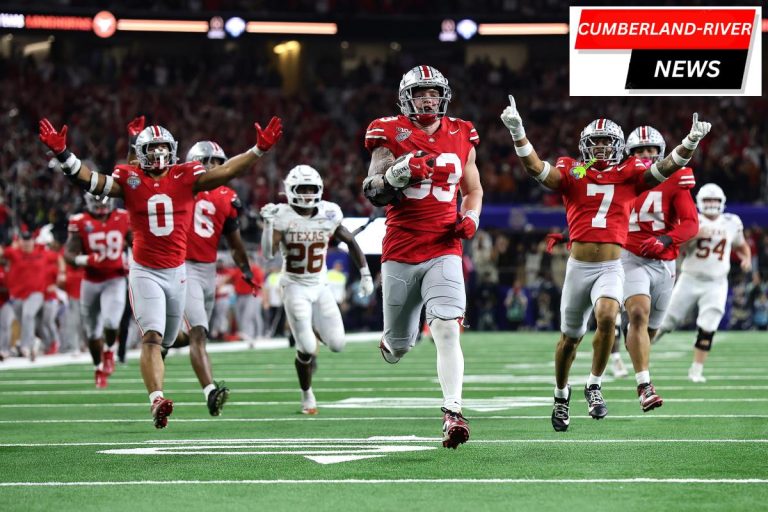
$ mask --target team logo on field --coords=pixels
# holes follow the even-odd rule
[[[407,139],[411,136],[412,132],[411,130],[401,127],[396,127],[397,134],[395,138],[397,142],[401,142]]]
[[[130,188],[135,189],[140,185],[141,181],[139,177],[135,175],[131,175],[127,180],[127,183]]]

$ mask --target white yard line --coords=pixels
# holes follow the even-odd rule
[[[267,480],[163,480],[101,481],[80,481],[72,482],[60,481],[38,482],[0,482],[0,487],[97,487],[102,486],[189,485],[216,485],[229,484],[252,485],[272,485],[277,484],[298,485],[317,484],[321,485],[336,484],[372,485],[411,484],[553,484],[557,485],[568,484],[726,484],[736,484],[763,485],[768,484],[768,479],[755,478],[741,479],[715,478],[636,478],[572,479],[515,479],[479,478],[475,479],[463,478],[461,479],[279,479]]]

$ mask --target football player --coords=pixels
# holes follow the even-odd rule
[[[639,195],[633,203],[629,219],[629,231],[625,247],[620,255],[625,275],[624,288],[624,306],[629,322],[626,332],[626,346],[634,366],[639,402],[644,413],[664,404],[652,383],[649,370],[650,342],[659,328],[664,314],[670,303],[670,295],[675,281],[675,262],[681,245],[695,235],[698,229],[698,216],[690,191],[696,184],[691,168],[684,167],[676,172],[660,185]],[[665,142],[659,131],[650,126],[639,126],[627,138],[626,150],[628,155],[637,157],[648,167],[662,159],[665,151]]]
[[[115,208],[113,198],[103,202],[87,192],[85,196],[85,211],[71,216],[68,225],[68,238],[65,245],[64,259],[70,265],[83,268],[85,272],[80,291],[81,320],[95,369],[94,375],[96,388],[107,388],[107,377],[114,372],[114,349],[126,301],[126,277],[125,252],[130,243],[130,221],[126,210]]]
[[[694,304],[698,306],[698,315],[696,321],[698,331],[694,347],[694,358],[688,373],[689,380],[696,383],[706,382],[703,372],[703,366],[711,349],[714,337],[725,310],[728,288],[728,277],[732,249],[739,258],[741,270],[747,273],[751,271],[751,250],[743,235],[743,227],[741,219],[736,214],[724,213],[726,198],[721,188],[712,182],[701,187],[696,196],[696,202],[699,213],[699,231],[684,247],[685,255],[681,264],[681,273],[672,293],[670,302],[674,306],[668,310],[662,322],[656,341],[664,334],[673,330],[684,320]]]
[[[334,203],[322,200],[323,182],[318,172],[308,165],[298,165],[290,170],[284,181],[284,192],[287,198],[287,203],[265,205],[260,211],[263,219],[262,248],[264,256],[268,260],[273,257],[274,249],[279,247],[283,257],[283,266],[280,281],[281,293],[290,329],[296,341],[296,355],[295,364],[302,395],[302,414],[317,415],[317,403],[311,386],[317,355],[317,337],[333,352],[340,352],[345,346],[345,331],[340,310],[327,283],[326,257],[329,240],[333,237],[348,244],[350,254],[362,277],[361,296],[370,295],[374,289],[372,278],[362,251],[352,235],[341,223],[343,218],[340,208]]]
[[[177,142],[168,130],[158,125],[147,126],[138,134],[134,147],[138,164],[116,166],[111,176],[94,173],[66,146],[67,125],[58,132],[47,118],[41,119],[39,138],[54,153],[66,175],[94,195],[124,198],[134,236],[133,257],[129,274],[129,297],[135,318],[142,333],[141,373],[148,392],[155,428],[164,428],[173,409],[173,402],[163,396],[164,365],[161,347],[169,347],[175,340],[181,323],[186,296],[186,269],[184,264],[189,227],[192,221],[195,193],[216,189],[247,170],[278,141],[282,134],[281,120],[274,116],[265,130],[256,122],[256,146],[207,171],[199,162],[177,164]]]
[[[229,396],[229,390],[224,384],[213,381],[210,359],[206,349],[206,344],[215,298],[217,249],[222,235],[226,236],[234,260],[242,272],[242,278],[254,288],[248,257],[240,235],[238,219],[243,206],[234,190],[224,185],[212,190],[199,191],[195,197],[193,220],[189,228],[185,263],[188,277],[186,302],[184,314],[188,334],[182,331],[179,335],[178,345],[189,344],[191,363],[203,391],[211,416],[219,416],[224,405]],[[186,156],[186,163],[199,161],[207,171],[225,163],[227,158],[222,148],[214,141],[199,141],[192,146]]]
[[[400,115],[375,119],[365,133],[365,146],[372,155],[368,176],[363,183],[363,192],[375,206],[386,206],[386,231],[383,241],[382,272],[384,332],[380,345],[381,354],[388,363],[395,364],[414,347],[420,331],[419,323],[422,306],[426,306],[426,316],[437,352],[437,372],[443,395],[443,447],[455,448],[469,439],[470,428],[462,413],[462,395],[464,360],[460,342],[460,330],[467,307],[462,266],[462,239],[472,239],[478,229],[483,192],[475,159],[479,135],[471,122],[445,116],[453,94],[447,79],[434,67],[423,65],[413,68],[403,75],[399,88]],[[461,191],[461,207],[457,208],[457,195]]]
[[[554,167],[539,158],[526,136],[521,117],[516,108],[514,98],[510,95],[510,103],[501,114],[501,118],[513,138],[516,152],[528,174],[549,189],[559,191],[563,197],[572,246],[562,292],[560,337],[555,354],[556,384],[551,422],[555,431],[566,431],[569,425],[570,387],[567,380],[577,349],[584,335],[589,314],[594,309],[597,325],[593,340],[593,357],[591,371],[584,389],[589,415],[595,419],[602,419],[608,414],[601,387],[602,375],[607,365],[614,340],[616,319],[623,297],[624,271],[620,260],[621,250],[627,239],[630,207],[637,195],[663,182],[676,171],[687,164],[700,140],[710,131],[712,125],[698,120],[698,115],[694,114],[690,132],[670,155],[646,168],[645,164],[635,156],[624,157],[625,142],[622,129],[610,119],[599,118],[588,124],[581,132],[579,143],[582,161],[566,157],[560,157]]]

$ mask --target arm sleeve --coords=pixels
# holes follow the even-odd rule
[[[681,189],[675,195],[673,201],[673,206],[676,213],[678,223],[670,232],[666,233],[672,240],[676,244],[682,244],[694,237],[698,232],[699,226],[697,209],[690,194],[687,189]]]

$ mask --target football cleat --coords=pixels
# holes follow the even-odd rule
[[[46,349],[44,353],[46,354],[44,355],[52,355],[58,353],[59,347],[60,349],[60,344],[58,340],[54,340]]]
[[[607,414],[607,407],[602,394],[601,386],[597,384],[594,384],[590,386],[585,386],[584,390],[584,394],[588,404],[589,410],[588,408],[589,415],[593,418],[598,420],[604,418]]]
[[[211,416],[219,416],[229,396],[230,389],[225,386],[223,382],[219,383],[214,381],[215,388],[208,394],[207,401],[207,405]]]
[[[691,382],[698,383],[706,383],[707,379],[704,377],[702,372],[700,371],[696,371],[692,368],[689,368],[688,374],[688,378]]]
[[[302,391],[302,408],[301,413],[307,415],[314,415],[318,414],[317,403],[314,395],[310,390],[306,392]]]
[[[96,388],[106,388],[108,384],[107,381],[107,376],[106,372],[97,369],[95,372],[95,384]]]
[[[567,398],[560,398],[555,396],[554,399],[553,411],[551,417],[552,425],[555,431],[562,432],[566,431],[569,426],[569,407],[571,395],[571,388],[570,385],[567,386],[568,394]]]
[[[628,371],[624,363],[621,358],[614,358],[611,363],[611,369],[612,373],[615,378],[623,378],[628,376]]]
[[[102,354],[103,369],[104,373],[108,376],[113,373],[115,368],[114,357],[114,352],[110,351],[104,351]]]
[[[153,417],[155,427],[159,429],[166,428],[168,421],[168,417],[173,413],[173,401],[162,397],[157,397],[153,402],[151,406],[151,413]]]
[[[392,353],[390,349],[385,343],[383,339],[382,339],[379,346],[382,356],[387,363],[391,364],[395,364],[399,362],[400,358],[396,356]]]
[[[444,407],[440,409],[444,413],[443,422],[443,437],[442,441],[443,447],[456,449],[461,444],[465,443],[470,438],[470,428],[467,421],[460,412],[454,412]]]
[[[663,406],[663,400],[656,392],[652,383],[645,383],[637,386],[637,391],[641,407],[643,412],[647,412],[655,408]]]

